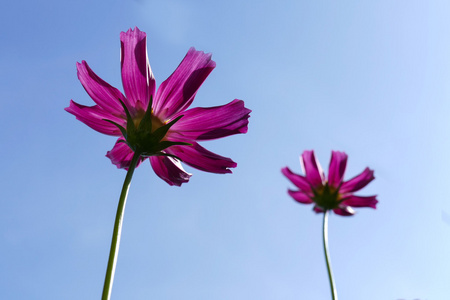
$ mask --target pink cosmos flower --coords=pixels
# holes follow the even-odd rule
[[[318,213],[324,212],[328,210],[333,210],[336,214],[344,216],[349,216],[355,213],[352,207],[371,207],[375,209],[378,202],[375,195],[366,197],[356,196],[353,193],[363,188],[374,179],[373,170],[367,168],[359,175],[347,181],[343,180],[347,162],[347,156],[344,152],[332,151],[328,175],[328,180],[324,174],[319,163],[315,158],[314,151],[304,151],[300,159],[301,164],[305,177],[294,173],[287,167],[283,168],[282,173],[299,189],[298,191],[288,190],[288,194],[296,201],[305,204],[315,203],[314,211]]]
[[[243,101],[236,99],[226,105],[214,107],[188,109],[193,101],[198,89],[216,65],[209,54],[190,48],[186,55],[174,72],[156,89],[156,83],[148,61],[146,45],[146,33],[141,31],[136,27],[120,34],[121,44],[121,71],[124,94],[101,79],[93,72],[85,61],[77,64],[78,78],[86,91],[96,104],[90,107],[78,104],[72,100],[65,110],[74,115],[79,120],[100,133],[119,137],[114,147],[106,156],[119,168],[129,168],[135,150],[142,155],[139,163],[148,158],[156,174],[170,185],[179,185],[190,180],[191,174],[185,172],[179,160],[199,170],[215,173],[231,173],[230,169],[238,165],[229,158],[218,155],[200,146],[197,142],[225,137],[230,135],[247,132],[248,120],[251,110],[245,108]]]

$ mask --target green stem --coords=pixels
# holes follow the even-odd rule
[[[131,163],[124,181],[120,197],[115,220],[114,228],[111,245],[108,263],[105,278],[102,296],[102,300],[109,300],[111,296],[111,292],[113,283],[117,260],[120,243],[124,211],[126,203],[128,193],[132,177],[138,161],[139,161],[140,155],[138,152],[135,152],[132,159]]]
[[[338,300],[337,292],[335,287],[333,278],[331,265],[329,257],[328,248],[328,216],[329,212],[327,209],[324,213],[323,226],[323,241],[325,256],[327,267],[331,291],[333,300]]]

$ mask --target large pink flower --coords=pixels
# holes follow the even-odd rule
[[[347,181],[343,180],[347,162],[347,156],[344,152],[332,151],[332,154],[329,167],[328,180],[326,178],[319,164],[314,155],[314,151],[304,151],[300,159],[301,164],[305,177],[294,173],[287,167],[283,168],[282,172],[299,190],[288,190],[289,195],[298,202],[305,204],[315,203],[314,211],[320,213],[328,210],[332,210],[337,214],[344,216],[349,216],[354,214],[352,207],[371,207],[375,209],[378,202],[375,195],[366,197],[356,196],[353,193],[363,188],[374,179],[373,171],[367,168],[359,175]]]
[[[141,31],[136,27],[120,34],[121,44],[121,70],[123,87],[125,95],[97,76],[84,61],[77,63],[78,77],[86,91],[96,104],[90,107],[78,104],[72,100],[65,110],[74,115],[79,120],[100,133],[119,137],[114,147],[106,156],[119,168],[128,168],[135,150],[142,154],[140,162],[148,158],[156,174],[169,184],[178,186],[188,181],[191,175],[183,170],[179,160],[199,170],[215,173],[231,173],[230,168],[234,168],[237,164],[229,158],[218,155],[200,146],[197,141],[216,139],[239,133],[246,133],[250,110],[244,107],[244,101],[236,99],[226,105],[207,108],[195,108],[187,110],[194,99],[197,91],[203,82],[216,65],[209,54],[191,48],[175,71],[161,84],[156,93],[156,83],[147,58],[146,41],[146,33]]]

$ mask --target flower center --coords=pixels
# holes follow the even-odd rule
[[[162,122],[159,118],[155,117],[152,113],[151,119],[152,125],[152,129],[151,131],[152,133],[159,128],[165,125],[168,122]]]
[[[153,111],[151,114],[151,134],[159,128],[163,126],[168,123],[162,121],[157,117],[153,115]],[[139,110],[136,115],[133,119],[133,122],[135,126],[135,128],[139,128],[139,126],[146,113],[144,110]]]
[[[328,210],[333,209],[338,207],[340,202],[340,197],[339,190],[329,186],[327,181],[324,186],[321,187],[314,190],[313,189],[314,196],[313,201],[319,206],[326,210]]]
[[[124,103],[120,101],[124,109],[127,119],[126,128],[110,120],[105,120],[117,126],[121,132],[126,144],[130,147],[130,149],[142,156],[147,156],[162,155],[167,156],[168,154],[162,151],[170,146],[179,145],[191,146],[192,144],[184,142],[170,141],[166,140],[166,136],[171,126],[172,126],[183,116],[179,116],[169,122],[163,122],[157,117],[153,115],[152,106],[152,100],[150,99],[147,109],[148,110],[138,109],[133,117]]]

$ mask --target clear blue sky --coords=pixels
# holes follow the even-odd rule
[[[116,139],[96,133],[63,110],[73,100],[86,105],[94,104],[77,80],[75,63],[85,59],[98,75],[121,90],[119,55],[119,33],[135,26],[147,33],[149,59],[158,85],[171,74],[191,46],[212,54],[217,66],[201,88],[192,106],[216,106],[240,98],[253,110],[247,134],[204,143],[209,149],[234,159],[239,164],[232,175],[210,174],[186,167],[194,176],[182,188],[171,187],[155,176],[148,162],[139,167],[134,176],[125,215],[123,234],[112,299],[256,299],[261,300],[330,299],[321,241],[321,215],[313,214],[312,207],[295,203],[285,192],[291,185],[279,170],[286,165],[300,173],[299,156],[305,149],[314,149],[323,167],[327,168],[331,150],[345,151],[349,156],[346,178],[354,176],[368,166],[375,170],[375,179],[360,195],[379,194],[378,210],[360,209],[354,218],[330,217],[330,251],[340,299],[351,300],[407,299],[447,300],[450,271],[450,198],[449,191],[450,143],[450,1],[282,1],[210,1],[83,0],[77,1],[9,1],[2,5],[0,57],[0,111],[4,125],[0,129],[1,142],[0,299],[100,299],[116,207],[125,172],[118,169],[104,156]]]

